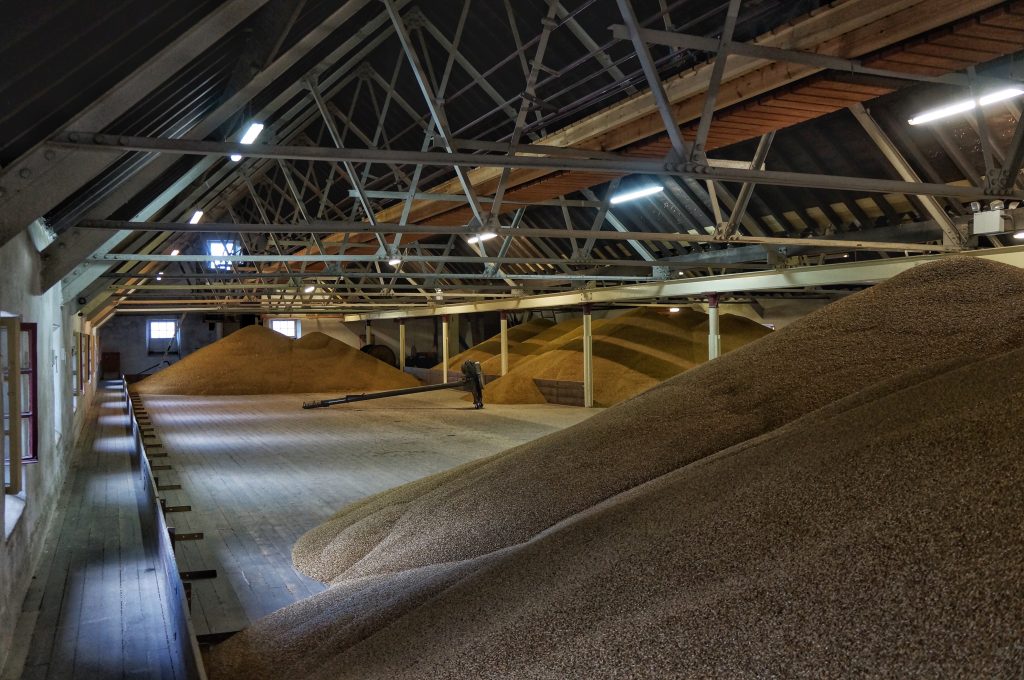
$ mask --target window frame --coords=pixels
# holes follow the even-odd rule
[[[147,318],[146,323],[146,345],[147,353],[151,355],[157,354],[161,355],[170,354],[176,354],[180,356],[181,336],[181,326],[177,318]],[[165,337],[153,337],[152,329],[154,324],[173,324],[174,332],[171,336]]]
[[[5,453],[4,466],[10,467],[10,484],[3,480],[3,492],[5,496],[21,496],[25,490],[25,464],[39,463],[39,345],[38,326],[33,323],[23,323],[18,316],[2,316],[0,324],[7,332],[7,365],[0,368],[7,377],[7,405],[11,412],[5,415],[0,401],[0,422],[5,417],[8,423],[7,440],[10,449]],[[25,378],[29,380],[28,402],[22,404]],[[29,366],[22,366],[23,348],[29,360]],[[24,433],[28,433],[29,441],[22,440]],[[29,424],[27,429],[24,424],[27,419]]]
[[[20,404],[21,410],[21,420],[29,419],[29,426],[28,431],[30,439],[27,445],[25,441],[21,442],[22,455],[21,462],[30,464],[38,463],[39,445],[38,400],[38,325],[34,322],[21,322],[20,327],[22,337],[18,340],[26,342],[28,354],[31,362],[30,367],[20,366],[20,375],[29,377],[29,400],[27,411],[24,404]]]
[[[298,339],[301,333],[300,320],[296,318],[271,318],[269,321],[270,329],[292,339]],[[293,333],[290,335],[279,330],[274,326],[280,322],[290,322],[292,325]]]
[[[211,256],[216,257],[228,257],[237,256],[240,251],[240,244],[236,241],[232,239],[208,239],[206,242],[206,253]],[[209,260],[209,266],[211,269],[224,270],[229,270],[233,269],[233,262],[229,260]],[[216,244],[221,246],[222,252],[213,252],[213,246]]]

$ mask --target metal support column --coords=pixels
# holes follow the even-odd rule
[[[403,371],[405,370],[407,353],[406,344],[406,320],[402,318],[399,322],[399,369]]]
[[[508,351],[508,327],[507,312],[503,311],[500,314],[500,335],[501,376],[507,375],[509,362]]]
[[[462,337],[460,325],[461,319],[458,314],[451,314],[449,320],[449,344],[448,348],[449,356],[456,356],[461,350],[461,337]]]
[[[373,344],[374,340],[372,325],[372,321],[368,320],[365,323],[365,344],[369,345]]]
[[[449,355],[449,315],[442,315],[442,337],[441,341],[442,351],[442,382],[448,383]]]
[[[584,407],[588,408],[592,408],[594,404],[593,365],[592,309],[590,304],[584,304],[583,309],[583,339]]]
[[[721,343],[719,325],[719,295],[716,293],[710,293],[708,296],[709,338],[708,336],[708,357],[709,361],[718,357],[721,353]]]

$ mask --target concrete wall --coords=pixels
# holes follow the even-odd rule
[[[37,281],[40,264],[38,250],[48,241],[36,225],[34,233],[24,232],[0,248],[0,312],[20,316],[23,322],[35,322],[38,327],[37,363],[38,425],[38,462],[24,467],[25,488],[21,498],[5,497],[1,526],[18,517],[10,532],[5,531],[0,546],[0,668],[6,660],[24,599],[41,553],[42,547],[70,466],[76,435],[86,421],[87,405],[92,403],[97,381],[95,377],[84,383],[85,393],[76,399],[77,409],[72,409],[71,348],[75,332],[92,332],[77,316],[62,308],[59,286],[43,294],[31,292],[29,282]],[[98,368],[98,360],[94,355],[93,367]]]
[[[183,357],[220,339],[223,332],[223,325],[219,322],[205,322],[201,314],[176,315],[116,315],[99,329],[101,352],[116,352],[120,353],[121,371],[127,375],[139,374],[152,368],[151,373],[167,365],[161,363],[165,357],[162,351],[150,352],[147,343],[147,325],[150,320],[180,320],[180,353],[173,352],[166,355],[166,360],[170,363],[175,363]]]

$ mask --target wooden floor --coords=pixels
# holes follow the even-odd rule
[[[97,395],[94,427],[87,428],[76,457],[33,584],[24,604],[18,627],[18,636],[3,676],[4,680],[132,678],[173,678],[170,651],[154,568],[143,550],[135,487],[131,473],[130,440],[126,431],[127,418],[118,385],[106,385]]]
[[[482,411],[473,410],[457,392],[437,392],[315,410],[301,410],[301,403],[311,395],[231,397],[145,397],[145,405],[165,450],[170,470],[154,470],[161,486],[181,486],[164,492],[168,506],[190,506],[192,510],[166,516],[178,532],[204,532],[204,540],[178,544],[178,559],[181,570],[217,569],[220,577],[193,583],[192,616],[198,635],[236,631],[265,614],[321,591],[324,586],[297,573],[292,567],[290,551],[296,539],[346,504],[391,487],[485,456],[581,421],[595,411],[561,406],[489,406]]]

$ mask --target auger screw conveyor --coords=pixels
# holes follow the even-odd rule
[[[479,409],[483,408],[483,394],[484,380],[480,363],[475,361],[466,361],[462,367],[463,378],[459,381],[455,382],[391,390],[372,393],[366,393],[303,403],[303,409],[325,408],[333,405],[426,392],[448,389],[467,389],[473,394],[474,408]]]

